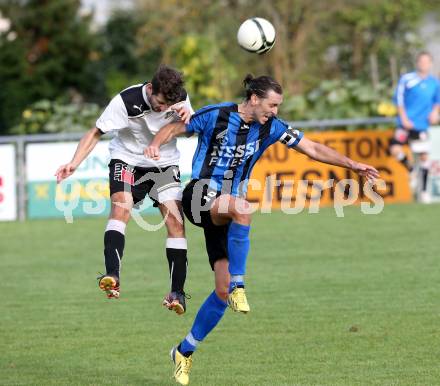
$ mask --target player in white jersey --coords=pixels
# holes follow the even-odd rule
[[[111,210],[104,236],[104,250],[106,274],[99,277],[99,287],[104,290],[109,298],[118,298],[119,294],[121,261],[125,244],[125,231],[133,206],[140,204],[147,194],[159,209],[164,219],[168,234],[166,242],[166,253],[169,264],[171,283],[171,289],[162,304],[179,314],[183,314],[186,309],[184,287],[187,265],[187,245],[184,228],[181,204],[182,194],[178,164],[179,156],[175,141],[168,144],[161,149],[162,155],[160,162],[152,161],[143,155],[144,148],[149,145],[155,134],[164,125],[181,120],[187,124],[193,111],[185,87],[181,72],[161,64],[150,82],[129,87],[114,97],[96,122],[96,126],[88,131],[80,141],[72,160],[68,163],[59,167],[55,174],[58,183],[72,174],[93,149],[98,142],[102,134],[111,132],[115,134],[109,145],[111,160],[109,164],[109,174],[111,205]]]

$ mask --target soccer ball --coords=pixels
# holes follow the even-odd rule
[[[240,46],[247,51],[254,53],[261,54],[269,51],[274,46],[276,34],[274,27],[268,20],[256,17],[248,19],[241,24],[237,34],[237,39]]]

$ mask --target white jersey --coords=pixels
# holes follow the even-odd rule
[[[152,109],[145,90],[145,84],[139,84],[130,87],[124,90],[119,94],[113,98],[96,122],[96,127],[104,133],[112,131],[115,132],[115,137],[110,141],[109,150],[112,159],[119,159],[133,166],[144,167],[164,167],[178,164],[180,154],[176,146],[176,138],[161,147],[161,158],[157,161],[153,161],[145,157],[143,153],[144,149],[148,146],[157,132],[158,132],[164,125],[181,120],[176,112],[170,108],[161,112],[156,112]],[[183,95],[181,102],[175,104],[174,106],[182,104],[187,106],[193,115],[193,111],[189,99],[187,95]]]

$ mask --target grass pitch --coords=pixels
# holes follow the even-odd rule
[[[381,215],[363,215],[358,207],[348,208],[345,218],[337,218],[332,209],[321,210],[319,214],[286,215],[280,212],[254,216],[248,270],[247,291],[252,313],[240,316],[228,311],[219,325],[195,353],[190,385],[432,385],[440,383],[440,341],[439,312],[440,242],[439,238],[440,205],[415,205],[387,206]],[[206,257],[201,230],[188,224],[190,260],[187,290],[192,296],[185,316],[179,317],[161,307],[161,301],[168,288],[167,262],[164,254],[165,232],[147,233],[132,222],[128,228],[123,266],[121,300],[107,300],[97,287],[94,277],[103,270],[102,239],[106,219],[77,219],[71,224],[56,220],[19,223],[0,223],[1,286],[0,339],[0,385],[173,385],[172,366],[168,356],[169,349],[187,334],[199,306],[213,288],[213,277]]]

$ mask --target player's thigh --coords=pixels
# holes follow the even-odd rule
[[[222,194],[215,200],[210,210],[212,220],[215,225],[224,225],[232,221],[245,225],[249,225],[251,221],[250,204],[243,198],[233,196],[226,194]]]
[[[423,152],[419,154],[419,161],[422,163],[424,163],[428,161],[429,159],[429,153],[425,152]]]
[[[219,195],[217,191],[210,189],[208,184],[204,181],[200,180],[191,180],[185,187],[182,193],[182,205],[184,214],[191,223],[201,228],[213,226],[213,223],[211,217],[210,210],[217,196]],[[227,224],[229,221],[226,221]]]
[[[164,203],[165,201],[174,200],[181,201],[182,193],[180,175],[179,167],[176,164],[162,168],[158,168],[149,170],[144,177],[148,180],[149,184],[148,194],[151,199],[158,204]]]
[[[416,155],[417,159],[422,162],[424,162],[428,159],[428,155],[430,151],[430,145],[429,136],[426,131],[415,131],[415,130],[410,133],[410,138],[409,143],[412,153]]]
[[[131,192],[120,191],[122,192],[116,192],[111,195],[111,205],[110,218],[115,219],[122,221],[126,223],[129,221],[130,216],[133,205],[133,198]]]
[[[403,146],[400,144],[394,143],[396,144],[391,144],[389,149],[390,149],[391,154],[394,156],[398,156],[403,150]]]
[[[111,202],[111,207],[110,218],[117,219],[126,222],[128,222],[133,205],[140,201],[145,196],[146,192],[143,193],[143,197],[138,197],[137,191],[140,189],[136,185],[136,173],[135,168],[123,161],[118,159],[112,159],[109,164],[109,183]]]
[[[390,140],[390,146],[389,146],[391,154],[394,156],[398,156],[402,151],[403,147],[404,146],[408,144],[408,140],[409,132],[406,130],[402,128],[397,128],[394,133],[392,138]]]

